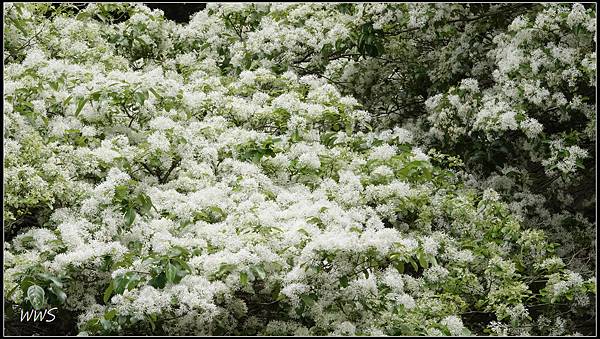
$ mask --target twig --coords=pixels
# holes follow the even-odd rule
[[[161,177],[159,175],[159,182],[162,184],[166,183],[166,181],[172,171],[178,166],[181,161],[181,159],[180,157],[176,157],[178,158],[172,163],[170,168],[168,170],[165,175]]]

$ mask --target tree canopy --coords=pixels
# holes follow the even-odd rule
[[[7,329],[18,322],[22,310],[59,308],[57,334],[160,335],[595,335],[596,4],[422,3],[187,4],[178,8],[152,4],[105,3],[77,4],[9,3],[4,5],[4,292]]]

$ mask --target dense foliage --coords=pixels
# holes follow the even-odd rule
[[[550,335],[595,334],[595,281],[596,5],[566,4],[211,4],[182,24],[165,19],[162,12],[137,4],[89,4],[83,9],[68,5],[18,3],[4,6],[4,283],[5,311],[16,320],[21,309],[57,307],[71,316],[78,334],[258,335]]]

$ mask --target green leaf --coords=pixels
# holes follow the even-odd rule
[[[106,320],[110,320],[114,318],[117,314],[117,310],[115,309],[113,309],[105,313],[104,317]]]
[[[340,286],[345,288],[346,287],[348,286],[348,277],[346,276],[342,276],[342,278],[341,276],[339,280],[340,282]]]
[[[194,222],[201,220],[206,222],[210,222],[210,218],[208,214],[202,211],[199,211],[194,214]]]
[[[345,128],[346,133],[349,135],[351,135],[353,131],[353,125],[349,123],[346,123]]]
[[[105,291],[103,296],[103,300],[105,304],[109,301],[114,289],[114,281],[111,281],[110,285],[108,287]]]
[[[150,197],[144,193],[140,193],[138,196],[138,201],[140,202],[142,215],[143,214],[148,214],[153,206],[152,202]]]
[[[167,282],[173,283],[175,281],[177,274],[177,267],[172,264],[169,262],[167,265],[165,272],[166,276]]]
[[[128,283],[126,287],[129,291],[136,287],[139,282],[139,276],[136,274],[134,274],[128,281]]]
[[[336,132],[327,132],[321,135],[321,142],[326,146],[331,147],[336,139]]]
[[[28,34],[23,24],[24,20],[18,19],[14,19],[10,18],[13,23],[23,34],[28,35]],[[21,10],[18,6],[17,9],[19,11]]]
[[[447,336],[451,336],[451,334],[448,328],[446,327],[448,326],[441,326],[441,328],[440,328],[443,334]]]
[[[188,272],[191,273],[192,271],[191,267],[183,260],[179,258],[174,258],[173,260],[177,262],[183,270]]]
[[[117,277],[115,280],[115,285],[114,290],[116,294],[122,294],[127,286],[129,281],[129,276],[125,275],[123,276]]]
[[[29,287],[36,284],[35,280],[30,276],[27,276],[21,280],[20,286],[23,293],[26,293]]]
[[[220,218],[224,217],[226,214],[220,207],[216,206],[209,206],[208,209],[213,213],[217,214],[219,217]]]
[[[314,299],[311,295],[307,294],[303,294],[302,296],[301,294],[301,298],[303,302],[306,306],[310,307],[315,304],[315,300]]]
[[[402,255],[403,254],[395,252],[397,253],[394,253],[390,254],[390,259],[392,260],[396,260],[402,257]]]
[[[75,112],[75,116],[78,116],[87,101],[87,99],[80,99],[78,103],[77,108]]]
[[[259,278],[259,279],[264,280],[266,276],[266,272],[265,272],[263,267],[258,265],[253,267],[253,270]]]
[[[163,272],[162,272],[156,276],[149,281],[148,284],[156,288],[164,288],[166,281],[165,273]]]
[[[172,258],[176,258],[181,256],[184,255],[189,255],[189,251],[183,247],[179,246],[174,246],[168,250],[167,255]]]
[[[162,98],[160,94],[154,89],[153,88],[149,88],[149,90],[156,98],[160,99]]]
[[[425,255],[422,251],[420,251],[418,257],[419,263],[423,268],[427,268],[428,267],[428,263],[427,259]]]
[[[404,262],[398,262],[395,266],[399,273],[402,274],[403,274],[405,269],[404,264]]]
[[[56,277],[48,273],[40,273],[37,275],[45,280],[48,280],[55,284],[56,286],[61,287],[63,286],[61,281]]]
[[[292,135],[291,136],[291,141],[295,143],[301,141],[302,139],[298,130],[296,129]]]
[[[66,301],[67,296],[63,289],[60,287],[54,284],[51,284],[49,287],[50,291],[55,295],[59,303],[62,304]]]
[[[125,225],[128,227],[132,225],[135,219],[136,215],[136,213],[134,209],[133,208],[129,208],[126,213],[125,216]]]
[[[103,329],[106,331],[110,330],[111,326],[111,322],[108,320],[102,318],[101,320],[100,318],[100,322],[101,324]]]
[[[90,94],[90,99],[94,101],[98,101],[102,93],[99,91],[95,92]]]
[[[240,275],[240,283],[244,286],[246,286],[248,283],[248,276],[247,272],[241,272]]]
[[[216,274],[217,277],[220,277],[234,270],[236,266],[237,265],[231,264],[222,264]]]
[[[128,186],[124,185],[119,185],[115,187],[115,193],[114,198],[118,200],[118,201],[125,200],[129,193],[129,189]]]
[[[141,106],[143,106],[145,99],[146,99],[144,94],[141,92],[135,92],[134,95],[135,101]]]
[[[301,229],[296,230],[300,233],[306,236],[310,236],[310,233],[304,229],[300,228]]]
[[[28,288],[27,293],[27,297],[30,302],[34,308],[38,310],[42,308],[42,307],[45,303],[45,293],[43,288],[37,285],[33,285]]]
[[[416,262],[412,259],[410,259],[410,263],[416,273],[418,270],[418,266]]]
[[[6,298],[10,298],[19,286],[20,285],[15,285],[14,287],[7,292],[6,297]]]

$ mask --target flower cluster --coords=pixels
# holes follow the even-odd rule
[[[81,9],[69,4],[5,4],[4,177],[4,215],[5,229],[4,294],[8,308],[56,306],[72,314],[79,334],[260,335],[421,335],[522,334],[547,335],[592,331],[586,320],[594,316],[595,278],[584,257],[574,252],[583,239],[593,246],[588,204],[568,189],[587,183],[582,171],[590,169],[595,101],[588,93],[595,85],[595,10],[581,5],[397,4],[211,4],[181,25],[165,18],[162,12],[139,4],[90,4]],[[513,9],[510,20],[489,18]],[[561,212],[560,207],[576,202],[578,210]],[[567,239],[563,231],[575,227]]]

